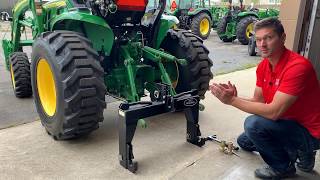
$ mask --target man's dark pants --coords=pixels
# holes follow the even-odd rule
[[[311,136],[307,129],[306,129],[293,120],[279,120],[275,121],[256,115],[252,115],[247,117],[244,124],[244,133],[239,136],[238,141],[239,146],[246,150],[251,151],[258,151],[265,162],[274,169],[280,172],[285,170],[289,167],[290,163],[294,163],[297,158],[297,150],[299,150],[307,153],[309,152],[311,153],[315,150],[319,149],[320,145],[319,140]]]

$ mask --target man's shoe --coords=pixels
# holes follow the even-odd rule
[[[281,170],[281,172],[274,169],[268,166],[263,168],[256,169],[254,173],[257,178],[266,179],[279,179],[283,178],[292,177],[295,175],[296,171],[294,165],[290,165],[283,173]]]
[[[303,152],[298,150],[298,155],[297,166],[299,170],[306,172],[311,172],[313,170],[315,163],[315,161],[316,151],[310,152],[309,153]]]

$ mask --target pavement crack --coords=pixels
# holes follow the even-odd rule
[[[198,161],[202,159],[203,156],[200,156],[199,158],[195,160],[190,163],[189,163],[181,169],[175,173],[169,178],[167,179],[174,179],[175,176],[187,169],[195,165]]]
[[[196,162],[195,160],[194,162],[193,162],[185,167],[184,169],[194,165]]]
[[[42,121],[38,118],[36,119],[35,120],[30,122],[26,122],[14,124],[4,127],[0,127],[0,131],[1,130],[7,129],[19,126],[28,124],[33,123],[38,121]]]

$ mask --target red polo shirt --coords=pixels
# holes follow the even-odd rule
[[[287,49],[286,48],[275,68],[273,72],[271,66],[271,65],[266,57],[259,65],[256,72],[257,76],[256,86],[263,88],[262,89],[264,99],[267,104],[271,103],[276,92],[278,91],[298,97],[294,104],[290,106],[288,110],[282,115],[281,119],[291,119],[296,121],[307,129],[311,135],[320,140],[320,86],[314,69],[311,62],[298,54]]]

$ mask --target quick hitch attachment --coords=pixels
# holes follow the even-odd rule
[[[159,95],[156,101],[144,101],[129,103],[122,103],[119,108],[119,160],[121,165],[125,168],[132,172],[136,172],[138,168],[138,163],[132,159],[134,159],[132,141],[136,129],[137,123],[139,119],[145,118],[169,112],[184,111],[187,122],[187,129],[186,136],[187,142],[191,143],[200,147],[205,144],[204,138],[200,138],[201,134],[198,122],[199,120],[199,96],[197,90],[193,90],[175,95],[174,96],[170,95],[170,85],[165,84],[161,83],[157,83],[156,85],[159,91]]]

